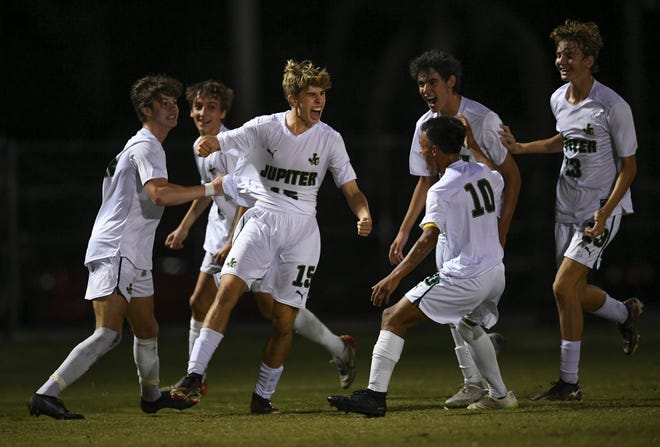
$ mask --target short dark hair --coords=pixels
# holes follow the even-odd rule
[[[459,153],[463,145],[466,134],[466,128],[459,119],[452,117],[439,116],[428,120],[423,123],[421,127],[422,132],[426,132],[427,137],[433,145],[437,146],[443,153],[448,154]]]
[[[208,96],[217,99],[220,103],[221,110],[229,112],[233,101],[234,95],[233,90],[220,82],[212,80],[201,81],[190,86],[186,90],[186,98],[191,108],[192,108],[194,101],[197,96]]]
[[[603,46],[602,38],[597,24],[593,22],[581,22],[574,20],[567,19],[563,24],[558,26],[551,32],[550,37],[554,42],[556,46],[562,41],[573,42],[577,45],[585,57],[594,56],[594,64],[591,69],[592,73],[596,73],[599,67],[597,62],[600,50]]]
[[[450,54],[442,51],[434,50],[430,50],[425,52],[411,61],[409,67],[409,73],[416,82],[420,73],[426,73],[433,68],[446,82],[453,74],[456,78],[454,89],[454,93],[460,93],[462,70],[461,62]]]
[[[130,90],[130,99],[139,119],[143,124],[146,120],[146,116],[142,112],[142,107],[150,107],[154,101],[159,99],[160,95],[163,94],[177,98],[183,93],[183,84],[179,81],[169,76],[161,74],[162,75],[148,75],[137,80],[132,86]]]

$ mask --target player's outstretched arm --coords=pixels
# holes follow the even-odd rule
[[[368,203],[366,197],[358,187],[356,180],[351,180],[340,187],[352,211],[358,219],[357,226],[357,232],[359,236],[364,237],[368,236],[372,230],[372,221]]]
[[[149,196],[153,203],[159,206],[175,206],[205,197],[224,194],[222,186],[222,176],[218,176],[211,182],[204,185],[186,186],[170,183],[164,178],[157,178],[149,180],[144,186]]]
[[[200,216],[208,207],[212,201],[212,197],[203,197],[205,198],[196,199],[192,202],[190,207],[186,214],[176,229],[169,234],[166,239],[165,244],[169,249],[179,249],[183,248],[183,241],[187,238],[190,229]]]
[[[518,143],[508,126],[501,124],[501,130],[499,133],[500,139],[509,152],[514,155],[536,153],[557,153],[563,151],[563,141],[560,133],[557,134],[552,137],[525,143]]]
[[[391,264],[395,265],[402,261],[404,257],[403,249],[408,240],[409,236],[411,230],[425,206],[426,195],[431,186],[437,180],[438,176],[421,176],[418,180],[412,195],[410,203],[405,216],[398,232],[390,247],[388,255]]]
[[[440,232],[437,226],[432,224],[425,226],[422,234],[402,261],[393,269],[391,273],[372,287],[371,303],[375,306],[380,306],[388,303],[391,296],[398,286],[401,280],[416,268],[419,264],[437,244],[438,237]]]

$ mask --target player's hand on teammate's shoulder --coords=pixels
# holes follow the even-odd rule
[[[503,123],[499,126],[501,127],[501,131],[499,131],[500,139],[502,143],[507,149],[510,153],[515,154],[519,152],[519,146],[516,140],[509,127]]]

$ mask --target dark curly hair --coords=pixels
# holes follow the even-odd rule
[[[420,73],[427,73],[430,69],[434,69],[442,78],[446,83],[453,74],[456,78],[456,82],[454,88],[454,93],[460,93],[462,70],[461,62],[450,54],[442,51],[434,50],[429,50],[412,60],[409,66],[409,74],[416,82]]]
[[[132,86],[130,90],[130,100],[141,123],[146,122],[146,117],[142,111],[142,107],[151,107],[153,101],[160,99],[160,95],[163,94],[177,98],[183,93],[183,84],[179,81],[169,76],[161,74],[162,75],[148,75],[137,80]]]

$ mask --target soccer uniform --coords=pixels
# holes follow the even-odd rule
[[[504,182],[501,175],[481,164],[459,160],[448,166],[441,178],[428,191],[426,202],[426,212],[420,226],[435,225],[447,239],[437,245],[436,252],[437,273],[425,279],[407,293],[406,297],[430,319],[441,324],[458,324],[464,315],[473,322],[490,329],[498,320],[497,306],[505,284],[503,258],[503,250],[499,242],[497,223]]]
[[[575,105],[569,103],[566,98],[568,84],[563,85],[552,94],[550,102],[552,111],[556,119],[556,130],[562,135],[564,156],[556,188],[555,222],[556,250],[558,266],[564,256],[593,268],[598,268],[604,250],[618,230],[621,216],[634,212],[629,189],[612,213],[606,224],[606,231],[594,240],[584,236],[584,228],[591,225],[594,213],[606,202],[613,188],[620,170],[620,158],[634,155],[638,149],[632,113],[628,104],[611,89],[594,80],[592,88],[586,99]]]
[[[499,137],[500,126],[502,122],[497,114],[478,102],[462,97],[457,115],[462,114],[467,119],[475,139],[483,151],[496,166],[502,165],[508,153],[506,148],[502,143]],[[429,110],[420,117],[416,123],[413,139],[411,145],[409,159],[409,167],[411,175],[418,176],[431,176],[422,155],[419,140],[422,132],[421,128],[423,123],[432,118],[437,117],[436,113]],[[466,161],[476,161],[467,147],[462,147],[461,152],[461,158]]]
[[[102,203],[94,223],[85,258],[85,264],[90,272],[85,299],[93,299],[109,295],[117,288],[128,301],[132,295],[139,297],[153,295],[153,283],[151,274],[153,246],[156,228],[163,213],[163,207],[155,205],[143,186],[150,180],[157,178],[167,178],[166,157],[161,143],[149,130],[142,128],[126,144],[124,148],[110,163],[106,170],[102,191]]]
[[[311,279],[317,266],[320,252],[320,236],[316,218],[317,193],[328,170],[338,187],[356,178],[341,135],[322,121],[299,135],[293,135],[286,126],[285,112],[253,118],[240,128],[220,133],[218,137],[221,148],[234,148],[246,156],[246,164],[234,174],[223,179],[223,187],[229,196],[247,185],[256,202],[240,221],[231,250],[220,275],[230,274],[240,277],[251,290],[269,293],[278,301],[297,308],[305,307]]]
[[[208,214],[204,243],[205,256],[200,267],[200,271],[212,275],[220,271],[222,266],[217,263],[213,257],[227,242],[232,230],[238,206],[229,196],[213,196],[212,204]],[[195,152],[194,148],[201,137],[194,142],[193,150],[195,160],[200,176],[201,184],[211,182],[220,174],[232,172],[238,163],[238,154],[232,151],[218,151],[207,157],[198,156]],[[220,132],[229,130],[223,125]]]

